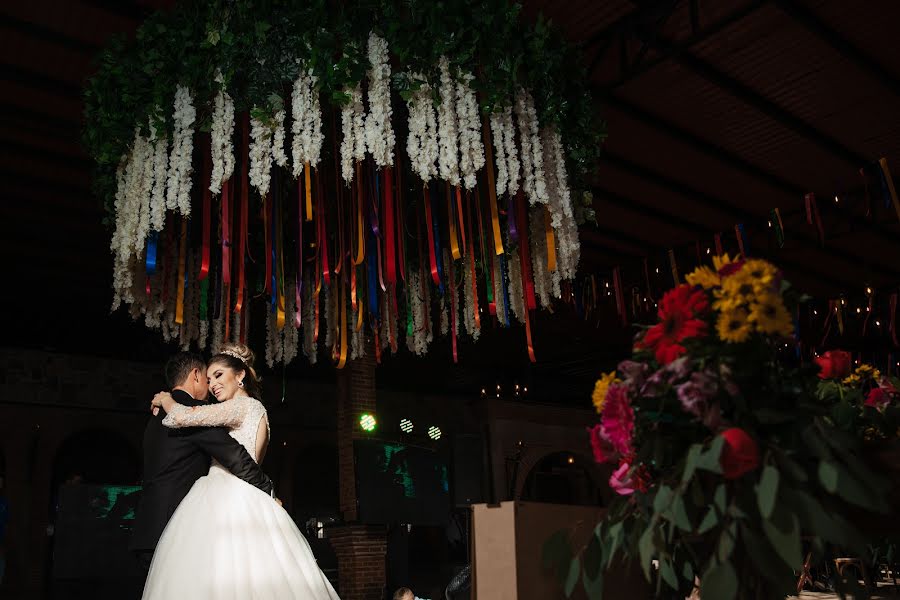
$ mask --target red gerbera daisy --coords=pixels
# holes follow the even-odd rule
[[[670,363],[686,352],[680,342],[689,338],[706,336],[707,323],[698,317],[708,311],[709,303],[706,293],[687,284],[683,284],[667,292],[660,302],[658,315],[660,322],[646,332],[644,339],[637,343],[638,348],[645,348],[653,351],[658,362],[665,365]]]

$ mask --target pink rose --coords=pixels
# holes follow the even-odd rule
[[[633,481],[630,472],[630,464],[627,462],[622,462],[616,471],[609,477],[609,485],[617,494],[625,496],[633,494],[635,490]]]

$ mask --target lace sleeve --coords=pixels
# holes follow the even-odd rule
[[[216,402],[203,406],[189,407],[176,403],[171,410],[162,421],[163,425],[170,428],[178,428],[202,426],[222,426],[232,428],[239,426],[243,420],[246,410],[246,404],[241,397],[223,402]]]

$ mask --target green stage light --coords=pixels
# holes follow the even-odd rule
[[[363,414],[360,418],[360,426],[362,430],[369,432],[373,431],[376,427],[377,423],[374,415],[368,414]]]

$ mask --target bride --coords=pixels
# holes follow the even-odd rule
[[[269,599],[340,600],[333,587],[318,567],[309,545],[286,511],[265,493],[241,480],[214,462],[208,474],[197,481],[177,509],[162,535],[153,558],[143,595],[144,599]],[[251,351],[243,345],[230,344],[211,359],[207,370],[210,391],[218,401],[207,406],[187,407],[179,404],[167,393],[157,394],[152,405],[162,407],[167,414],[163,422],[166,427],[224,426],[230,429],[230,435],[242,444],[257,463],[261,463],[269,440],[269,425],[265,408],[257,399],[260,395]]]

